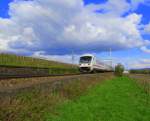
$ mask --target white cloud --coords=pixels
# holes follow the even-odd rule
[[[149,5],[150,5],[150,1],[148,0],[131,0],[131,9],[133,10],[137,9],[140,4]]]
[[[142,59],[141,62],[146,64],[150,64],[150,59]]]
[[[150,34],[150,23],[144,26],[144,33],[146,34]]]
[[[37,52],[41,51],[48,55],[69,55],[73,49],[77,54],[88,52],[99,52],[108,50],[111,46],[112,50],[117,50],[129,48],[145,46],[146,42],[142,37],[139,29],[138,29],[143,15],[139,15],[135,13],[130,14],[125,17],[122,17],[123,14],[131,9],[131,5],[124,0],[118,2],[118,0],[110,0],[104,4],[95,5],[93,4],[88,5],[84,5],[82,0],[63,0],[59,1],[53,0],[42,0],[30,1],[16,0],[10,4],[10,11],[9,9],[10,18],[6,19],[0,18],[0,28],[2,28],[0,31],[0,51],[8,51],[18,53],[24,53],[28,54],[33,55]],[[104,11],[100,13],[94,11],[102,10]]]
[[[129,63],[130,68],[133,69],[137,69],[146,68],[150,68],[150,59],[138,59],[140,60],[136,60],[134,61]]]
[[[50,55],[44,54],[46,53],[42,51],[39,51],[35,52],[32,56],[36,58],[39,58],[48,60],[52,60],[60,62],[69,63],[74,64],[78,64],[79,59],[80,55],[75,55],[77,54],[73,55],[75,54],[71,55],[72,54],[68,55]]]
[[[100,6],[102,7],[100,8],[104,9],[104,11],[110,15],[121,15],[130,10],[131,5],[125,0],[119,0],[121,1],[115,0],[107,0],[109,1],[104,4]]]
[[[150,49],[148,47],[144,46],[140,48],[142,49],[141,50],[146,53],[150,53]]]

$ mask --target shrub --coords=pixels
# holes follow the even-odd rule
[[[124,71],[124,66],[121,64],[117,64],[115,67],[115,75],[118,76],[122,76]]]

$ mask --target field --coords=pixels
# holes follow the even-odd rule
[[[41,59],[29,57],[13,55],[11,54],[0,54],[0,75],[15,75],[19,74],[21,75],[25,74],[30,75],[38,75],[42,73],[46,75],[47,74],[64,74],[75,73],[79,73],[77,65],[74,65],[60,62],[52,61]],[[23,68],[20,68],[21,67]]]
[[[82,96],[77,100],[71,101],[67,101],[62,105],[57,108],[57,111],[58,115],[52,115],[46,114],[47,118],[47,121],[84,121],[82,120],[89,121],[149,121],[150,119],[150,102],[148,102],[147,101],[147,95],[137,86],[134,81],[126,77],[121,77],[123,78],[116,78],[110,81],[111,80],[109,80],[102,85],[98,85],[95,87],[90,89],[86,94],[87,95]],[[150,96],[149,98],[148,96],[149,100],[150,101]]]
[[[0,120],[3,121],[10,121],[8,120],[15,121],[51,121],[86,121],[150,121],[150,97],[149,93],[145,92],[140,82],[125,76],[123,77],[115,77],[111,74],[99,74],[94,76],[85,78],[78,77],[76,80],[61,84],[61,88],[58,84],[58,88],[50,92],[50,87],[43,90],[39,89],[34,89],[31,91],[22,93],[17,95],[16,97],[5,99],[5,101],[1,100],[0,107],[1,111],[0,112]]]
[[[26,79],[22,79],[20,84],[19,80],[10,80],[5,86],[5,81],[2,82],[0,89],[4,87],[5,87],[4,92],[6,88],[6,91],[9,87],[11,89],[12,87],[17,88],[19,87],[19,91],[14,90],[14,92],[8,89],[8,92],[13,92],[12,95],[14,96],[11,96],[5,97],[5,93],[3,94],[0,93],[0,121],[44,121],[46,120],[45,115],[47,113],[55,113],[55,108],[59,105],[68,100],[72,100],[76,99],[85,93],[88,89],[92,87],[98,83],[102,83],[103,81],[107,79],[112,79],[114,76],[108,73],[104,74],[84,75],[77,76],[76,78],[71,77],[67,78],[61,78],[58,81],[58,77],[54,80],[50,78],[42,78]],[[35,87],[31,86],[33,87],[30,89],[28,88],[25,90],[26,85],[32,85],[32,84],[36,85],[37,81],[40,84]],[[20,89],[21,84],[22,85],[24,86],[22,92]],[[18,92],[18,94],[15,93]]]
[[[68,64],[59,62],[46,60],[42,59],[33,58],[31,57],[19,56],[11,54],[0,54],[0,65],[10,66],[14,66],[29,67],[34,67],[49,68],[66,68],[77,67],[74,65]]]

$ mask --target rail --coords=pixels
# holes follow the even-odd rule
[[[0,75],[0,80],[4,80],[5,78],[5,80],[9,79],[13,79],[24,78],[31,78],[44,77],[54,77],[65,76],[69,76],[78,75],[89,74],[87,73],[76,73],[74,74],[57,74],[43,75]]]

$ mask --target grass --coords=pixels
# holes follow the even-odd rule
[[[54,90],[55,91],[50,92],[48,87],[46,90],[41,91],[37,89],[29,92],[22,93],[12,99],[10,98],[6,99],[0,103],[0,121],[10,121],[8,120],[15,121],[150,121],[150,103],[146,103],[148,99],[150,102],[150,98],[143,89],[139,87],[135,81],[127,77],[117,77],[113,79],[109,79],[106,75],[103,79],[101,76],[96,76],[91,78],[83,79],[80,78],[76,80],[61,84],[61,88],[58,84],[59,88]],[[101,80],[107,80],[100,84]]]
[[[76,100],[71,101],[67,101],[62,105],[57,108],[57,115],[55,115],[51,114],[51,115],[45,113],[47,120],[45,121],[98,121],[149,121],[150,119],[150,103],[147,104],[147,96],[143,90],[137,86],[135,82],[132,80],[126,77],[121,77],[115,79],[111,81],[108,81],[102,85],[97,85],[96,87],[89,89],[89,90],[86,95],[82,96]],[[149,100],[150,102],[150,96],[149,98],[148,96]]]
[[[38,87],[31,89],[33,90],[27,91],[29,90],[24,91],[20,91],[16,96],[12,97],[0,97],[0,121],[46,121],[46,119],[45,115],[56,114],[57,114],[57,111],[55,111],[56,107],[61,104],[68,100],[72,100],[76,99],[85,93],[86,91],[87,90],[97,84],[107,79],[109,79],[113,78],[113,75],[107,74],[99,75],[98,74],[95,76],[81,77],[75,78],[77,79],[62,81],[57,81],[60,82],[56,84],[54,88],[51,87],[51,85],[47,84],[46,87],[41,85]]]
[[[34,67],[49,68],[64,68],[62,69],[67,68],[76,67],[76,66],[69,64],[59,62],[46,60],[42,59],[33,58],[31,57],[19,56],[11,54],[0,54],[0,65],[11,66],[17,66],[30,67]]]
[[[51,74],[64,74],[75,73],[79,73],[78,67],[75,65],[59,62],[46,60],[42,59],[35,58],[22,56],[19,56],[11,54],[0,54],[0,66],[3,67],[1,66],[16,67],[28,67],[45,68],[49,68],[48,73]],[[39,70],[35,70],[33,71],[37,71]]]
[[[23,93],[14,98],[9,98],[11,97],[5,98],[5,101],[0,101],[1,102],[0,107],[0,121],[43,121],[44,119],[45,118],[43,116],[45,112],[52,112],[53,109],[56,104],[59,103],[63,102],[63,98],[61,98],[56,94],[48,94],[44,92],[38,92],[38,90],[34,90],[34,91]]]

